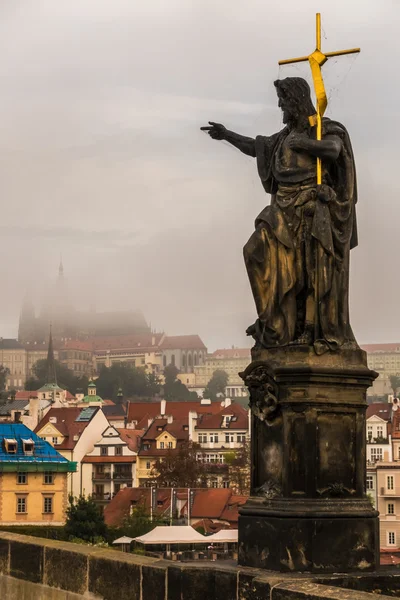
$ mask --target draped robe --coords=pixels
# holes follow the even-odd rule
[[[323,136],[337,136],[343,143],[338,158],[333,162],[323,161],[323,196],[319,194],[316,182],[315,158],[304,162],[287,160],[285,141],[291,133],[287,127],[271,137],[258,136],[255,141],[258,172],[265,191],[271,194],[271,202],[256,219],[255,231],[244,248],[245,261],[257,309],[258,315],[252,334],[263,347],[289,344],[301,334],[305,324],[305,297],[310,293],[314,298],[313,344],[317,353],[337,349],[347,342],[355,342],[349,321],[348,293],[350,249],[357,245],[357,232],[355,206],[357,198],[355,164],[349,136],[343,124],[323,118]],[[307,134],[315,140],[315,132],[310,128]]]

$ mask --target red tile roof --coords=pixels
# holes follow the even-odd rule
[[[21,390],[16,392],[16,400],[29,400],[30,397],[38,397],[38,395],[37,391],[31,391]],[[68,400],[72,400],[75,398],[67,389],[66,391],[66,399]]]
[[[118,492],[108,505],[104,508],[104,516],[106,524],[110,526],[120,526],[124,518],[130,514],[131,507],[142,506],[150,513],[151,497],[151,488],[124,488]],[[156,498],[157,506],[153,511],[163,515],[170,510],[171,492],[171,488],[158,488],[156,491]]]
[[[165,337],[160,345],[161,350],[169,349],[174,350],[172,349],[193,350],[207,350],[206,346],[198,335],[183,335],[181,336],[165,336]]]
[[[381,344],[369,344],[361,345],[361,348],[368,353],[375,353],[396,352],[400,352],[400,343],[383,343]]]
[[[191,526],[197,530],[203,529],[206,534],[213,534],[219,532],[220,530],[224,530],[229,529],[224,523],[218,522],[214,522],[210,519],[205,518],[198,521]]]
[[[220,402],[213,402],[210,404],[203,404],[199,401],[182,402],[176,401],[166,401],[165,415],[172,415],[174,419],[181,420],[188,419],[189,411],[194,411],[200,414],[216,414],[221,410],[221,406]],[[156,402],[129,402],[127,412],[128,417],[127,419],[128,423],[135,421],[142,427],[143,425],[147,428],[147,422],[143,424],[142,420],[153,419],[161,415],[161,401]]]
[[[194,496],[194,500],[191,512],[191,518],[200,518],[204,517],[220,519],[228,501],[233,492],[229,489],[219,488],[212,489],[198,490]]]
[[[89,421],[75,422],[83,409],[76,407],[70,407],[66,408],[51,408],[39,423],[35,429],[35,433],[38,433],[46,424],[50,422],[50,418],[55,417],[57,422],[52,424],[65,438],[62,444],[56,446],[56,450],[72,450],[79,440],[80,436],[98,410],[93,411],[93,415]],[[74,439],[75,436],[79,439]]]
[[[388,403],[373,403],[367,406],[366,417],[367,419],[372,416],[377,416],[386,421],[391,420],[392,409],[392,405]]]
[[[196,430],[211,429],[220,429],[222,425],[224,415],[232,415],[237,419],[233,421],[229,421],[228,426],[223,428],[229,430],[244,429],[248,430],[248,411],[238,404],[232,403],[231,405],[223,409],[219,413],[212,415],[204,415],[200,417],[195,428]]]
[[[138,450],[140,440],[144,432],[143,430],[125,429],[116,429],[120,435],[121,439],[126,443],[131,451],[137,452]]]
[[[90,341],[72,340],[66,340],[60,347],[59,345],[59,350],[68,349],[78,350],[83,351],[92,352],[92,344]]]
[[[399,565],[400,563],[400,548],[394,548],[392,549],[381,549],[380,552],[380,565]]]
[[[218,349],[211,354],[212,358],[221,359],[229,359],[236,358],[251,359],[251,348],[230,348],[228,349]]]
[[[239,507],[243,506],[248,500],[248,496],[232,495],[229,500],[223,512],[222,511],[221,519],[225,520],[231,523],[238,523]]]
[[[146,352],[157,351],[164,335],[159,333],[155,334],[149,333],[143,334],[126,335],[114,336],[97,336],[90,339],[93,351],[98,352],[109,350],[139,350],[141,353]]]

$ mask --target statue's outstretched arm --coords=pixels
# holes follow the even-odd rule
[[[225,140],[237,148],[242,152],[250,156],[255,157],[256,155],[255,144],[255,140],[249,137],[243,136],[227,129],[221,124],[213,122],[209,122],[209,126],[201,127],[201,131],[207,131],[211,138],[217,140]]]

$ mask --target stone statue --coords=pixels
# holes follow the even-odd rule
[[[322,140],[317,141],[313,118],[316,112],[311,99],[310,88],[303,78],[289,77],[274,82],[285,126],[281,131],[268,137],[258,136],[254,139],[229,131],[221,124],[210,122],[210,126],[202,127],[214,140],[226,140],[247,155],[256,158],[259,176],[266,192],[271,195],[271,203],[260,213],[255,222],[255,230],[244,248],[244,258],[259,318],[246,330],[257,342],[256,346],[265,348],[289,345],[313,346],[317,354],[337,350],[341,347],[357,348],[350,324],[348,300],[350,250],[357,245],[356,206],[357,197],[355,165],[349,135],[343,125],[327,118],[322,119]],[[322,159],[322,185],[316,185],[316,158]]]

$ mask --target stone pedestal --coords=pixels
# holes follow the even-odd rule
[[[239,514],[239,565],[283,571],[340,572],[377,570],[379,563],[379,536],[378,513],[374,510],[365,494],[366,464],[365,448],[366,440],[365,412],[366,408],[366,391],[378,374],[367,368],[366,355],[359,349],[343,349],[339,352],[317,356],[311,347],[289,346],[253,352],[253,361],[242,375],[249,389],[252,409],[252,473],[251,496]]]

